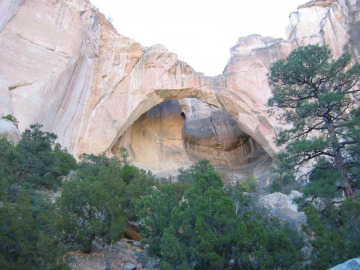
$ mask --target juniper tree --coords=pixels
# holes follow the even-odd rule
[[[93,242],[95,239],[108,243],[120,240],[125,228],[126,215],[124,211],[125,201],[124,194],[126,186],[121,177],[122,167],[119,161],[115,158],[108,158],[103,155],[91,155],[83,154],[74,178],[64,184],[61,197],[57,200],[62,218],[62,223],[64,238],[66,242],[80,244],[84,252],[91,253]]]

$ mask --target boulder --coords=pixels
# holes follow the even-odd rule
[[[133,270],[137,269],[137,266],[133,264],[128,262],[128,264],[127,262],[124,266],[124,270]]]
[[[18,144],[21,138],[21,134],[19,130],[14,124],[14,123],[8,120],[0,118],[0,138],[2,138],[4,137],[9,141],[13,142],[15,145]]]
[[[126,238],[131,239],[137,241],[141,241],[141,238],[140,231],[136,225],[131,223],[127,222],[125,228],[125,230],[124,234]]]
[[[292,191],[290,195],[286,195],[282,193],[278,192],[266,195],[260,198],[258,202],[259,206],[264,207],[270,215],[277,218],[282,222],[288,222],[294,226],[300,228],[302,224],[306,224],[306,215],[302,212],[297,212],[297,205],[293,202],[293,198],[301,196],[301,194],[297,191]]]
[[[352,259],[351,259],[343,263],[329,269],[330,270],[360,270],[360,257]]]

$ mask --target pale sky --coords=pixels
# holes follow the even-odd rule
[[[148,47],[160,43],[178,55],[179,59],[185,61],[197,71],[202,72],[209,76],[221,74],[226,65],[230,55],[229,49],[236,44],[238,38],[254,34],[260,34],[264,36],[271,36],[277,38],[285,38],[285,30],[289,23],[289,13],[296,11],[298,6],[307,2],[307,0],[90,0],[98,9],[108,17],[112,17],[112,22],[119,34],[129,37]]]

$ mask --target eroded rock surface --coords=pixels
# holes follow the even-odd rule
[[[145,169],[150,169],[157,174],[166,177],[176,173],[178,168],[191,164],[183,145],[182,132],[183,119],[181,115],[181,106],[177,100],[169,100],[154,107],[144,114],[136,121],[128,129],[119,139],[112,149],[112,154],[119,155],[121,146],[124,146],[128,149],[131,160],[138,166]]]
[[[56,133],[61,144],[68,148],[70,152],[76,155],[86,152],[98,153],[110,150],[124,132],[144,113],[164,100],[188,97],[196,97],[205,102],[216,106],[226,111],[237,119],[240,127],[262,145],[267,152],[273,153],[276,149],[272,143],[272,129],[266,118],[236,93],[226,88],[223,79],[206,77],[195,71],[185,63],[178,60],[176,55],[159,44],[150,48],[142,47],[139,43],[118,34],[105,19],[88,1],[82,0],[57,1],[29,0],[14,6],[11,19],[3,21],[3,27],[0,33],[0,44],[2,48],[0,72],[1,80],[10,93],[13,114],[19,121],[19,127],[22,131],[32,123],[40,122],[46,130]]]
[[[288,32],[289,40],[299,46],[302,46],[310,44],[319,44],[323,45],[327,44],[331,49],[335,57],[339,57],[345,50],[352,52],[357,57],[359,57],[359,51],[360,47],[359,42],[360,24],[359,26],[360,12],[360,5],[358,0],[321,0],[319,1],[311,1],[299,7],[298,10],[290,15],[290,24],[287,31]]]
[[[267,209],[268,213],[274,217],[278,218],[281,222],[290,222],[291,224],[301,230],[301,225],[306,223],[306,215],[302,212],[297,212],[297,205],[293,201],[294,198],[301,196],[301,194],[297,191],[292,191],[290,195],[286,195],[279,192],[272,193],[264,196],[259,199],[258,204],[266,209]]]
[[[201,157],[217,160],[230,168],[236,164],[249,163],[251,156],[244,159],[235,160],[230,152],[239,150],[230,150],[240,143],[243,149],[256,149],[258,144],[270,157],[278,150],[273,142],[274,130],[279,123],[267,115],[265,104],[271,93],[267,78],[271,63],[285,57],[297,46],[313,43],[328,44],[336,57],[347,49],[359,58],[360,44],[359,2],[355,0],[324,0],[313,1],[300,7],[290,18],[289,38],[285,40],[254,35],[240,39],[231,50],[231,57],[222,75],[207,77],[194,70],[162,45],[157,45],[147,48],[132,39],[119,35],[99,11],[86,0],[51,1],[47,0],[20,0],[12,1],[0,0],[0,46],[2,50],[0,57],[0,115],[13,114],[19,121],[19,130],[23,130],[33,123],[41,123],[45,130],[56,133],[60,143],[76,156],[82,153],[111,153],[121,139],[131,135],[124,135],[127,130],[140,128],[131,126],[145,113],[155,106],[167,100],[181,100],[185,98],[194,98],[227,112],[234,121],[223,121],[221,114],[212,110],[209,120],[195,119],[190,126],[190,117],[186,116],[189,124],[185,150],[181,150],[179,142],[167,140],[168,134],[158,125],[149,129],[159,133],[160,141],[150,134],[146,146],[151,150],[146,150],[144,143],[138,146],[144,153],[135,157],[144,156],[143,166],[151,163],[152,169],[160,171],[162,163],[150,159],[156,154],[161,155],[158,160],[167,159],[176,161],[176,166]],[[226,141],[240,132],[232,127],[235,121],[241,131],[249,135],[251,139],[231,140],[224,146],[224,133],[229,134]],[[196,127],[204,128],[204,138],[196,140],[193,134]],[[217,118],[225,123],[220,129],[213,128]],[[170,132],[177,132],[175,138],[179,138],[178,126],[168,127]],[[163,143],[164,151],[149,143]],[[179,123],[183,120],[177,115],[171,118]],[[145,122],[159,117],[151,114]],[[255,156],[262,154],[256,150],[250,150]],[[210,136],[211,129],[217,134],[217,138]],[[178,147],[178,151],[166,150]],[[201,107],[192,110],[202,111]]]
[[[13,142],[15,145],[19,142],[21,138],[21,134],[17,127],[10,121],[9,121],[5,119],[0,119],[0,138],[6,138],[9,142]]]
[[[175,176],[180,167],[187,167],[202,159],[208,159],[215,168],[221,175],[224,181],[228,183],[234,183],[243,180],[247,175],[252,174],[259,176],[268,170],[272,159],[257,142],[239,128],[237,121],[224,111],[195,99],[186,98],[179,100],[168,100],[154,107],[140,117],[119,139],[112,149],[113,154],[120,155],[120,149],[123,145],[129,150],[130,158],[137,166],[151,170],[157,174],[166,177]]]
[[[351,259],[343,263],[329,269],[330,270],[359,270],[360,268],[360,257],[352,259]]]

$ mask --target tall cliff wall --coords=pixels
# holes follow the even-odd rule
[[[271,92],[267,79],[267,73],[272,62],[285,57],[297,46],[312,43],[328,44],[337,57],[346,49],[359,58],[360,46],[359,0],[337,0],[313,1],[300,7],[297,12],[291,14],[287,40],[277,39],[255,35],[240,39],[231,50],[231,57],[222,75],[211,77],[206,77],[178,59],[176,55],[160,45],[147,48],[129,38],[120,35],[88,0],[0,0],[0,115],[13,114],[19,121],[19,129],[23,130],[31,124],[37,122],[43,124],[45,129],[58,135],[60,143],[76,156],[84,152],[98,153],[103,152],[112,153],[121,140],[128,136],[125,130],[137,129],[131,126],[152,108],[166,100],[182,100],[186,98],[194,98],[227,112],[237,124],[236,128],[245,133],[270,156],[277,150],[273,143],[275,120],[268,117],[264,105]],[[197,153],[187,151],[184,160],[202,157],[198,153],[206,152],[205,147],[199,145]],[[179,112],[186,112],[186,101],[180,101]],[[192,137],[191,142],[199,140]]]

